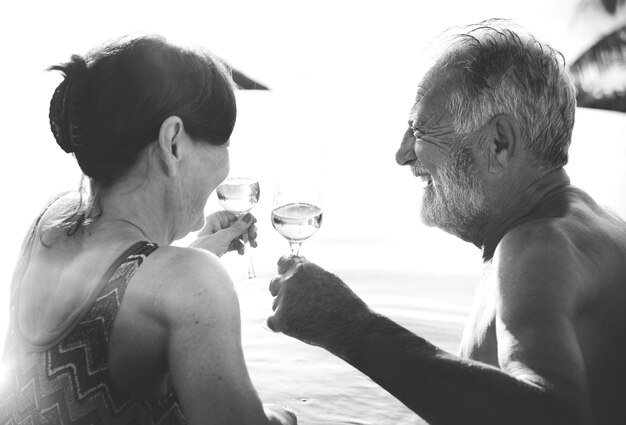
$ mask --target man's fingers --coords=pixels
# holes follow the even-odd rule
[[[285,256],[281,257],[278,261],[278,274],[284,274],[290,269],[297,264],[301,263],[304,259],[304,257],[295,256],[290,254],[289,256]]]
[[[277,332],[276,320],[275,315],[268,317],[266,324],[267,328],[274,332]]]
[[[280,257],[277,264],[278,266],[278,273],[281,274],[285,273],[289,268],[292,260],[292,256],[284,256]]]
[[[281,276],[276,276],[270,280],[269,286],[269,290],[272,296],[276,296],[279,292],[280,286],[282,280]]]

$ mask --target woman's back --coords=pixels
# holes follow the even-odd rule
[[[16,324],[26,340],[38,346],[45,346],[55,339],[74,322],[78,314],[89,305],[92,296],[109,268],[124,250],[139,240],[131,236],[105,228],[95,233],[81,231],[69,238],[64,229],[50,229],[42,233],[41,225],[33,235],[31,242],[22,255],[26,260],[12,290],[21,302],[16,306],[19,319]],[[57,219],[59,200],[48,209],[40,221],[44,223]]]
[[[157,245],[146,242],[136,242],[113,255],[121,241],[106,246],[96,234],[87,241],[77,235],[73,239],[57,235],[54,247],[44,246],[37,233],[26,247],[25,260],[16,274],[11,303],[11,327],[8,335],[4,360],[9,367],[9,373],[0,392],[0,424],[28,421],[34,423],[93,423],[122,424],[134,422],[149,424],[154,423],[186,423],[176,396],[172,389],[152,398],[138,398],[115,383],[110,370],[110,342],[114,325],[128,286],[139,267],[157,249]],[[83,252],[77,250],[82,244]]]

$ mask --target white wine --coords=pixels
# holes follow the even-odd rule
[[[244,215],[258,202],[260,195],[260,190],[258,181],[250,178],[229,178],[216,189],[219,202],[224,209],[233,213],[238,216]]]
[[[311,236],[320,228],[322,220],[322,210],[318,207],[314,205],[306,203],[291,203],[275,208],[272,212],[272,223],[275,229],[283,236],[291,242],[299,242],[303,241]]]

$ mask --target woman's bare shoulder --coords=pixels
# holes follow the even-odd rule
[[[75,191],[69,191],[60,193],[48,199],[44,207],[39,214],[37,221],[41,224],[45,224],[62,219],[66,215],[76,210],[80,204],[85,202],[85,199],[81,197],[80,193]]]
[[[201,249],[172,246],[162,246],[151,256],[153,272],[159,274],[159,280],[163,284],[170,286],[174,283],[178,283],[188,286],[198,284],[202,285],[223,283],[232,284],[228,274],[218,257],[209,251]]]
[[[85,199],[77,191],[71,191],[58,194],[50,198],[39,212],[34,221],[31,227],[30,234],[39,238],[41,242],[47,245],[51,245],[61,240],[67,239],[68,233],[67,225],[63,222],[78,212],[80,208],[84,208]]]
[[[149,295],[145,301],[150,305],[159,305],[157,311],[171,320],[182,320],[184,315],[205,314],[208,306],[216,314],[238,311],[238,303],[232,280],[222,264],[214,254],[204,250],[183,247],[165,246],[155,251],[141,268],[141,272],[137,277],[139,285],[148,287],[144,294]]]

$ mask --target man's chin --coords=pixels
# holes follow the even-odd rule
[[[421,219],[423,224],[428,227],[438,227],[436,222],[431,215],[427,213],[424,209],[422,209],[421,214]]]
[[[433,205],[434,202],[432,198],[426,194],[423,198],[420,213],[423,224],[429,227],[440,227],[443,223],[445,216],[445,214]]]
[[[422,220],[423,224],[427,227],[437,228],[444,231],[448,233],[457,234],[454,228],[447,223],[441,220],[437,220],[430,216],[422,214]]]
[[[464,229],[459,229],[458,220],[454,220],[447,216],[446,213],[427,207],[422,207],[421,214],[422,221],[425,226],[437,228],[445,232],[461,238],[463,239]]]

